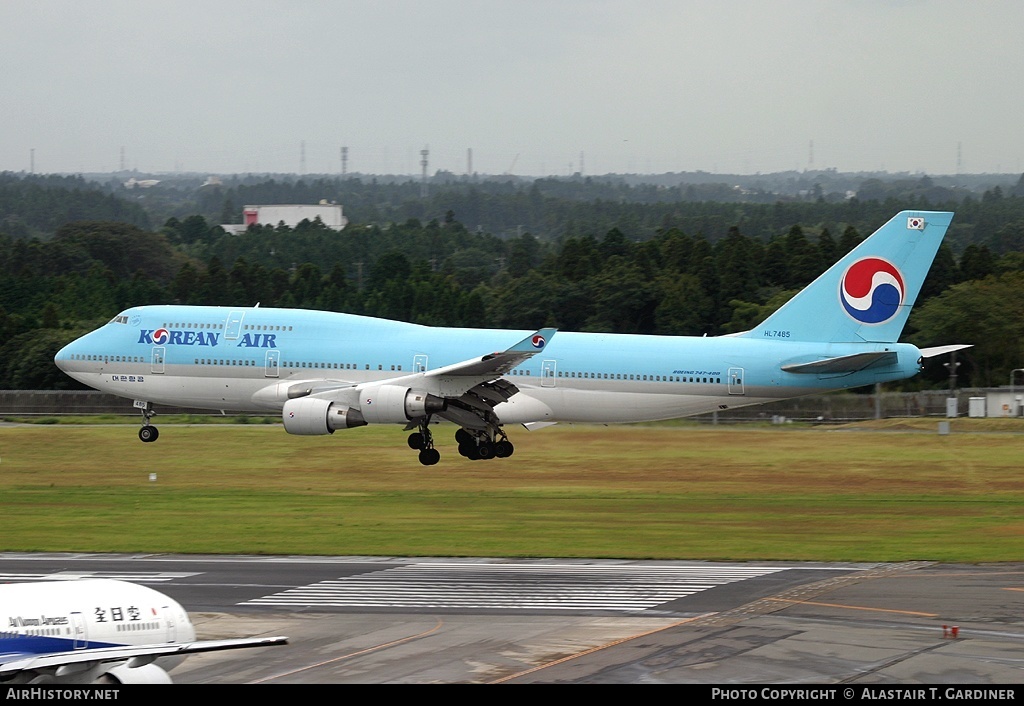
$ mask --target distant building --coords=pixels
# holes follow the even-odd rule
[[[160,183],[160,180],[151,179],[147,180],[138,180],[133,177],[124,182],[124,187],[129,189],[138,188],[149,188],[155,186]]]
[[[282,223],[292,229],[304,220],[313,221],[317,218],[327,227],[339,231],[345,227],[348,221],[343,215],[342,206],[322,200],[318,205],[246,205],[243,209],[243,224],[223,224],[222,227],[226,232],[234,234],[244,233],[250,225],[265,225],[276,226]]]

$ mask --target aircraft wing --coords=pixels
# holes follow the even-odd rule
[[[494,352],[443,367],[393,378],[351,385],[329,381],[295,383],[287,389],[288,398],[309,396],[334,400],[357,407],[366,391],[388,385],[404,385],[441,397],[456,398],[475,388],[485,397],[495,398],[490,407],[518,392],[518,388],[507,380],[497,380],[512,369],[544,349],[557,331],[553,328],[544,328],[536,331],[504,351]]]
[[[0,677],[26,670],[38,670],[68,667],[71,672],[78,671],[72,665],[86,666],[90,664],[127,661],[132,660],[131,666],[142,666],[150,663],[159,657],[232,649],[270,646],[287,644],[288,638],[279,635],[278,637],[225,639],[182,643],[165,643],[146,645],[132,645],[39,654],[29,653],[0,653]]]
[[[317,395],[355,387],[358,383],[333,380],[321,379],[314,379],[290,383],[286,386],[288,399],[310,395]]]
[[[256,394],[269,401],[284,399],[284,417],[286,429],[296,434],[327,433],[336,428],[345,428],[371,423],[407,423],[406,429],[413,429],[435,414],[465,428],[485,429],[498,423],[492,409],[519,393],[519,388],[503,375],[546,348],[556,332],[555,328],[543,328],[532,333],[509,348],[434,369],[351,385],[329,381],[306,381],[293,384],[277,383]],[[329,412],[336,404],[335,415],[325,422]]]

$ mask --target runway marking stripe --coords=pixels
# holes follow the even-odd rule
[[[810,601],[783,599],[768,597],[764,600],[793,604],[808,605],[875,612],[879,612],[926,617],[938,617],[939,614],[922,612],[862,606],[858,606]]]
[[[0,574],[0,581],[67,581],[88,578],[98,578],[122,580],[139,583],[161,583],[198,575],[198,572],[120,572],[98,571],[62,571],[60,572],[30,573],[14,573]]]
[[[424,563],[394,567],[317,583],[245,601],[241,605],[407,608],[593,609],[643,611],[667,602],[716,587],[785,570],[777,567],[663,567],[511,564],[491,565],[473,565],[449,563]]]

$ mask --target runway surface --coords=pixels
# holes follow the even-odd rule
[[[288,635],[289,645],[193,655],[171,673],[176,683],[396,683],[467,683],[884,684],[1024,684],[1024,563],[970,566],[914,562],[900,564],[732,563],[670,561],[540,560],[350,557],[223,557],[0,553],[0,581],[63,580],[86,576],[119,578],[152,586],[181,602],[189,611],[201,639],[263,635]]]

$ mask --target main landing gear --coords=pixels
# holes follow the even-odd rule
[[[159,436],[159,431],[157,427],[152,425],[150,421],[156,414],[150,402],[146,402],[144,407],[141,408],[143,419],[143,424],[138,433],[139,438],[143,442],[151,442],[156,441]]]
[[[408,445],[415,450],[419,450],[419,460],[421,464],[428,466],[438,464],[440,457],[440,453],[433,447],[433,436],[429,428],[429,416],[423,418],[418,425],[418,430],[409,435],[408,440]]]
[[[472,460],[485,460],[493,458],[503,458],[513,455],[514,447],[500,427],[495,426],[486,430],[477,432],[471,432],[464,428],[459,429],[455,434],[455,438],[459,445],[458,450],[461,455]]]
[[[455,434],[459,452],[463,456],[472,460],[481,460],[510,457],[513,453],[514,447],[502,429],[494,424],[492,428],[470,431],[461,427]],[[419,451],[419,462],[427,467],[436,464],[440,461],[440,453],[434,446],[433,435],[429,428],[429,418],[425,418],[419,422],[416,430],[408,436],[408,447]]]

